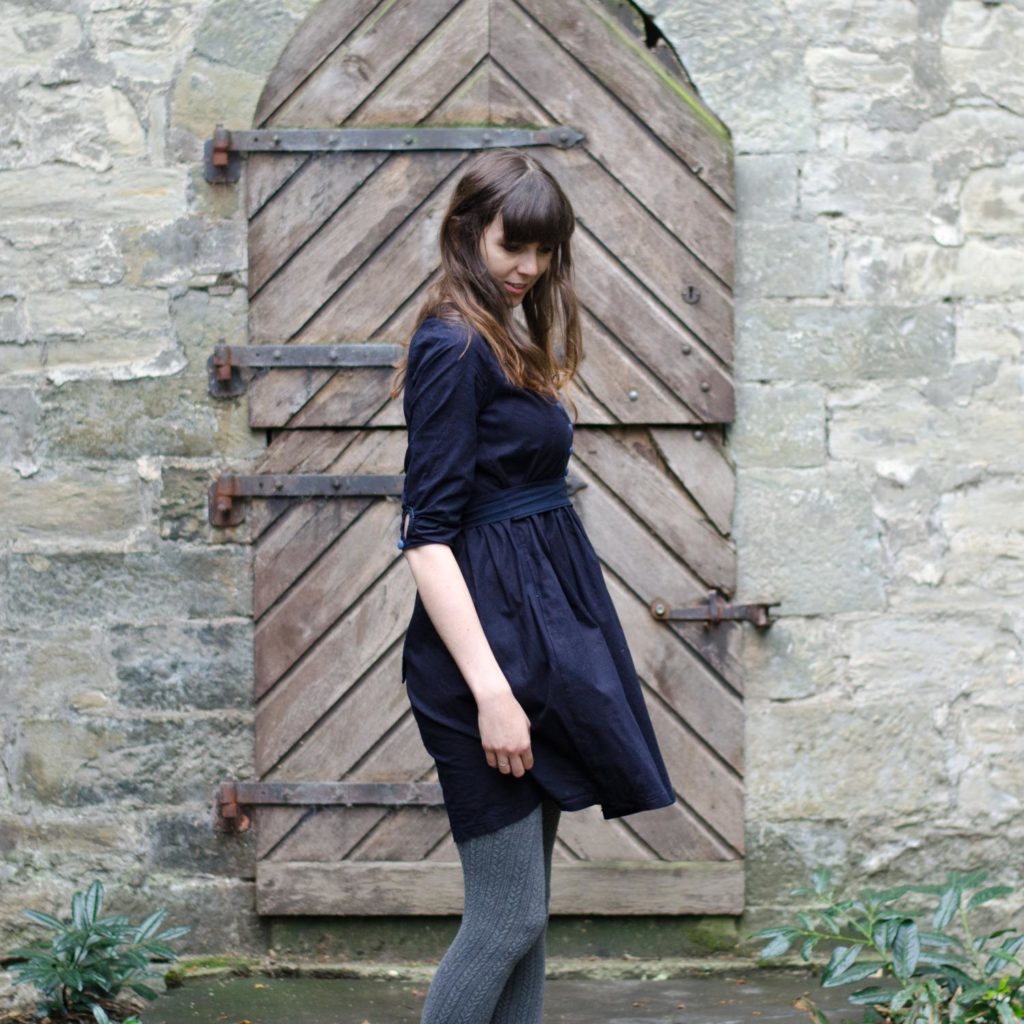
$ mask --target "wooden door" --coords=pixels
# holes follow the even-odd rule
[[[577,210],[577,286],[583,306],[586,354],[575,395],[580,414],[572,471],[586,485],[574,499],[597,550],[630,642],[653,722],[680,799],[673,807],[606,822],[597,807],[564,815],[559,833],[552,901],[553,913],[740,913],[743,902],[743,713],[735,627],[657,622],[648,605],[659,596],[676,607],[735,590],[735,552],[729,536],[734,482],[720,427],[732,419],[732,157],[728,134],[696,95],[679,63],[662,41],[652,48],[630,6],[601,0],[324,0],[288,45],[259,102],[258,128],[420,125],[572,125],[587,136],[577,148],[531,150],[556,174]],[[436,778],[410,712],[399,669],[401,643],[415,591],[396,546],[399,508],[395,499],[270,500],[254,508],[257,771],[262,782],[428,783]],[[437,229],[448,195],[472,151],[251,155],[244,180],[250,228],[250,341],[257,344],[407,342],[419,301],[438,270]],[[258,906],[265,913],[454,913],[461,908],[461,874],[443,806],[307,804],[256,807]],[[250,419],[271,438],[260,473],[399,474],[405,445],[400,403],[388,400],[389,369],[268,370],[249,386]]]

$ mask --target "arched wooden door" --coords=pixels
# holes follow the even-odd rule
[[[578,211],[577,285],[585,310],[586,355],[576,396],[580,412],[572,471],[586,485],[574,499],[597,549],[630,641],[650,712],[680,798],[673,807],[607,822],[595,808],[562,816],[551,907],[555,913],[739,913],[743,902],[743,684],[732,654],[735,627],[656,621],[648,606],[655,597],[678,607],[734,591],[735,557],[729,536],[734,482],[719,426],[732,419],[732,159],[728,132],[705,108],[664,41],[648,48],[643,25],[629,4],[597,0],[323,0],[287,47],[261,98],[256,127],[282,130],[345,127],[566,125],[585,133],[578,147],[532,149],[561,181]],[[412,579],[396,548],[398,501],[366,497],[274,498],[254,505],[258,774],[278,804],[255,806],[258,906],[265,913],[452,913],[461,907],[461,874],[442,805],[431,801],[432,762],[423,750],[398,672],[402,636],[413,598]],[[407,342],[419,300],[437,271],[436,228],[447,197],[471,149],[250,154],[243,177],[250,225],[250,343],[265,346]],[[249,385],[250,422],[270,435],[260,474],[399,474],[405,442],[400,405],[387,399],[390,369],[310,367],[264,370]]]

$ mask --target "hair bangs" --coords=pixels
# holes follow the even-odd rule
[[[502,220],[504,240],[509,243],[524,244],[533,242],[556,247],[568,241],[574,230],[575,222],[573,211],[564,196],[550,186],[544,176],[536,173],[527,173],[521,177],[506,197],[500,209]]]

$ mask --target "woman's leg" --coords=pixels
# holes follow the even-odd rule
[[[534,944],[521,959],[506,982],[491,1020],[491,1024],[540,1024],[542,1018],[545,972],[545,928]],[[560,815],[560,809],[557,803],[545,797],[542,804],[544,857],[545,865],[545,903],[549,907],[552,853]]]
[[[518,962],[543,933],[547,919],[542,807],[537,807],[531,814],[496,831],[457,844],[464,875],[465,903],[460,929],[441,962],[428,991],[421,1020],[423,1024],[489,1024],[504,985]]]

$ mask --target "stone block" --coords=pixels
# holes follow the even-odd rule
[[[825,460],[825,412],[824,391],[820,386],[810,384],[782,385],[744,384],[736,390],[737,406],[736,420],[729,432],[730,450],[737,466],[808,467],[822,465]]]
[[[247,266],[247,230],[244,221],[217,221],[212,223],[207,219],[192,217],[150,230],[139,228],[126,233],[124,244],[128,283],[146,287],[167,287],[184,285],[198,275],[244,274]]]
[[[145,526],[148,514],[144,504],[139,478],[134,466],[129,470],[115,466],[94,469],[66,465],[56,469],[50,468],[24,479],[14,471],[0,466],[0,543],[13,543],[19,546],[57,543],[63,546],[98,545],[127,541],[132,534]]]
[[[247,297],[244,289],[234,289],[227,295],[212,294],[206,288],[190,288],[171,299],[171,320],[178,344],[186,359],[185,376],[207,379],[207,361],[216,344],[245,344],[247,340]]]
[[[917,701],[929,702],[937,708],[989,699],[1011,694],[1014,682],[1021,682],[1022,643],[989,614],[974,614],[962,611],[955,614],[908,615],[895,613],[852,621],[847,628],[847,690],[858,704],[885,700],[894,692],[912,694]]]
[[[945,374],[950,364],[955,336],[953,310],[946,304],[904,307],[856,306],[826,306],[795,303],[754,303],[744,304],[738,312],[738,375],[745,380],[786,380],[837,383],[884,378],[932,377]]]
[[[738,213],[744,222],[788,222],[796,217],[797,205],[798,158],[791,154],[750,154],[742,153],[737,155],[735,166]]]
[[[845,392],[835,391],[829,397],[829,451],[833,458],[876,464],[882,462],[902,464],[909,475],[926,466],[939,493],[988,472],[1019,474],[1024,471],[1024,445],[1019,424],[1008,416],[1007,408],[996,402],[970,403],[968,393],[962,402],[943,400],[943,394],[933,392],[934,400],[916,388],[896,383],[875,385]]]
[[[846,297],[853,302],[883,305],[920,304],[946,299],[959,293],[956,287],[959,252],[932,241],[907,241],[863,235],[848,241],[843,274]]]
[[[128,161],[145,156],[145,133],[134,108],[124,92],[110,85],[97,86],[84,83],[67,84],[58,89],[32,83],[19,90],[16,103],[5,126],[6,152],[17,155],[5,161],[10,166],[21,167],[60,164],[80,167],[98,172],[109,171],[117,161]]]
[[[876,52],[885,53],[914,42],[920,29],[920,17],[917,4],[912,0],[875,0],[871,3],[849,7],[817,0],[783,0],[783,5],[791,19],[790,30],[819,45],[826,43],[854,48],[858,52]]]
[[[747,298],[783,297],[787,298],[822,297],[828,294],[830,282],[830,256],[828,231],[824,225],[803,223],[783,224],[741,224],[737,233],[737,290]]]
[[[843,815],[822,821],[792,820],[780,824],[773,820],[748,820],[745,866],[746,876],[746,901],[748,907],[780,903],[794,908],[797,902],[787,895],[792,889],[808,885],[814,870],[824,867],[832,870],[835,883],[841,884],[849,869],[849,843],[848,828]]]
[[[171,129],[175,131],[189,133],[196,141],[209,137],[217,123],[251,125],[259,96],[265,83],[265,74],[252,73],[212,61],[197,54],[188,59],[175,81],[172,99]]]
[[[196,36],[195,52],[213,62],[265,76],[273,69],[283,48],[293,34],[298,24],[295,12],[276,0],[217,0],[208,8],[203,22]]]
[[[24,344],[26,337],[26,328],[23,297],[13,294],[0,295],[0,344]]]
[[[31,73],[73,52],[83,42],[80,19],[74,13],[51,10],[32,12],[11,5],[0,14],[0,73],[18,72]]]
[[[84,168],[57,164],[47,168],[44,175],[36,168],[12,170],[4,173],[5,206],[9,220],[64,219],[105,224],[112,221],[154,224],[172,220],[183,215],[185,198],[185,169],[180,167],[118,166],[101,175]]]
[[[258,456],[266,449],[265,436],[248,428],[246,399],[212,401],[208,393],[204,374],[203,379],[176,377],[127,381],[74,381],[38,392],[43,411],[38,433],[40,457],[59,458],[135,458],[142,454],[191,457],[245,458]]]
[[[749,698],[781,701],[798,700],[822,694],[842,684],[845,676],[846,642],[843,627],[831,619],[812,617],[794,617],[775,620],[769,630],[745,632],[742,659],[746,673],[745,695]]]
[[[120,706],[165,711],[211,710],[221,708],[250,709],[253,699],[253,677],[252,626],[249,621],[173,622],[150,626],[113,625],[109,632],[110,655],[118,681],[117,698]]]
[[[876,52],[852,49],[842,46],[809,46],[805,52],[804,61],[808,80],[816,89],[839,91],[863,102],[879,96],[890,96],[901,91],[906,92],[913,88],[913,70],[907,63],[886,57]]]
[[[123,280],[125,271],[117,225],[75,220],[58,221],[44,220],[11,221],[6,225],[5,236],[10,244],[3,265],[3,272],[20,281],[35,294],[52,291],[64,293],[79,286],[93,287],[114,285]],[[18,293],[24,321],[24,291]],[[21,341],[28,334],[22,330]]]
[[[120,76],[138,84],[151,83],[167,86],[171,82],[184,53],[193,45],[194,16],[192,4],[147,2],[143,5],[112,3],[93,10],[90,23],[92,40],[97,60],[110,67]]]
[[[988,235],[1018,235],[1024,233],[1024,165],[1017,164],[974,170],[965,182],[961,195],[961,218],[964,231],[969,234]]]
[[[156,870],[170,872],[185,876],[216,875],[234,878],[254,876],[256,856],[253,830],[237,835],[222,834],[214,830],[214,810],[212,799],[205,806],[166,813],[147,814],[145,823],[150,845],[147,858]]]
[[[28,387],[0,387],[0,457],[8,464],[28,470],[34,445],[35,433],[40,418],[41,408],[34,390]]]
[[[993,361],[1005,366],[1019,361],[1024,353],[1024,302],[1012,303],[998,303],[958,304],[956,318],[956,358],[957,362]]]
[[[105,859],[107,866],[120,855],[134,858],[145,852],[146,844],[143,831],[133,819],[116,818],[108,813],[81,811],[75,814],[54,813],[49,809],[42,813],[16,814],[0,814],[0,857],[10,863],[44,870],[72,864],[94,868],[103,866]]]
[[[816,116],[801,60],[802,40],[795,39],[778,4],[767,0],[742,1],[697,0],[684,6],[673,2],[651,12],[657,23],[676,50],[694,81],[698,83],[702,98],[731,129],[738,152],[757,153],[797,152],[814,148]]]
[[[881,555],[877,523],[872,510],[870,493],[855,471],[844,469],[775,470],[749,469],[738,474],[735,539],[739,550],[745,553],[739,564],[739,592],[759,601],[779,601],[781,615],[806,615],[875,610],[884,605]]]
[[[958,758],[963,767],[958,782],[956,797],[959,816],[979,827],[997,830],[1012,829],[1020,838],[1024,838],[1024,829],[1020,827],[1021,813],[1024,808],[1024,760],[1020,756],[1020,739],[1024,731],[1024,705],[1019,698],[1013,706],[1002,703],[987,706],[973,701],[957,709]],[[1018,660],[1016,672],[1016,690],[1019,695],[1022,680]]]
[[[77,624],[122,623],[164,623],[176,619],[201,619],[249,616],[251,609],[249,551],[240,548],[184,549],[168,546],[152,552],[56,554],[50,556],[13,554],[10,560],[6,612],[10,626],[67,626]]]
[[[952,0],[941,25],[942,47],[941,54],[943,71],[954,94],[965,97],[982,96],[1019,115],[1024,114],[1024,80],[1020,73],[1020,54],[1024,45],[1024,12],[1014,3],[980,5],[969,0]]]
[[[808,702],[772,703],[751,702],[748,706],[747,744],[748,816],[754,822],[853,820],[883,816],[891,823],[901,815],[943,815],[948,808],[951,778],[947,762],[955,744],[938,729],[932,704],[900,693],[900,699],[855,706],[846,701],[836,706]]]
[[[955,297],[980,298],[1024,298],[1024,245],[1018,240],[968,237],[958,252],[958,258],[951,282],[950,294]]]
[[[948,539],[944,582],[949,589],[968,598],[973,596],[985,602],[1019,600],[1024,591],[1024,522],[1020,514],[1024,497],[1024,480],[1018,478],[992,477],[942,496],[939,515],[941,526]]]
[[[56,630],[26,626],[0,633],[0,663],[2,667],[4,700],[0,705],[0,717],[52,715],[68,709],[77,694],[99,690],[111,693],[115,690],[114,676],[100,631],[87,624],[76,626],[68,625]]]
[[[841,216],[893,237],[916,237],[929,231],[928,215],[939,201],[929,164],[868,161],[812,156],[803,162],[800,173],[800,207],[804,214]]]
[[[193,803],[210,807],[217,784],[225,778],[246,777],[251,771],[252,729],[244,718],[223,715],[172,720],[118,719],[108,716],[103,720],[71,721],[28,719],[21,723],[15,751],[14,785],[17,799],[47,805],[77,807],[124,802],[134,805]]]

